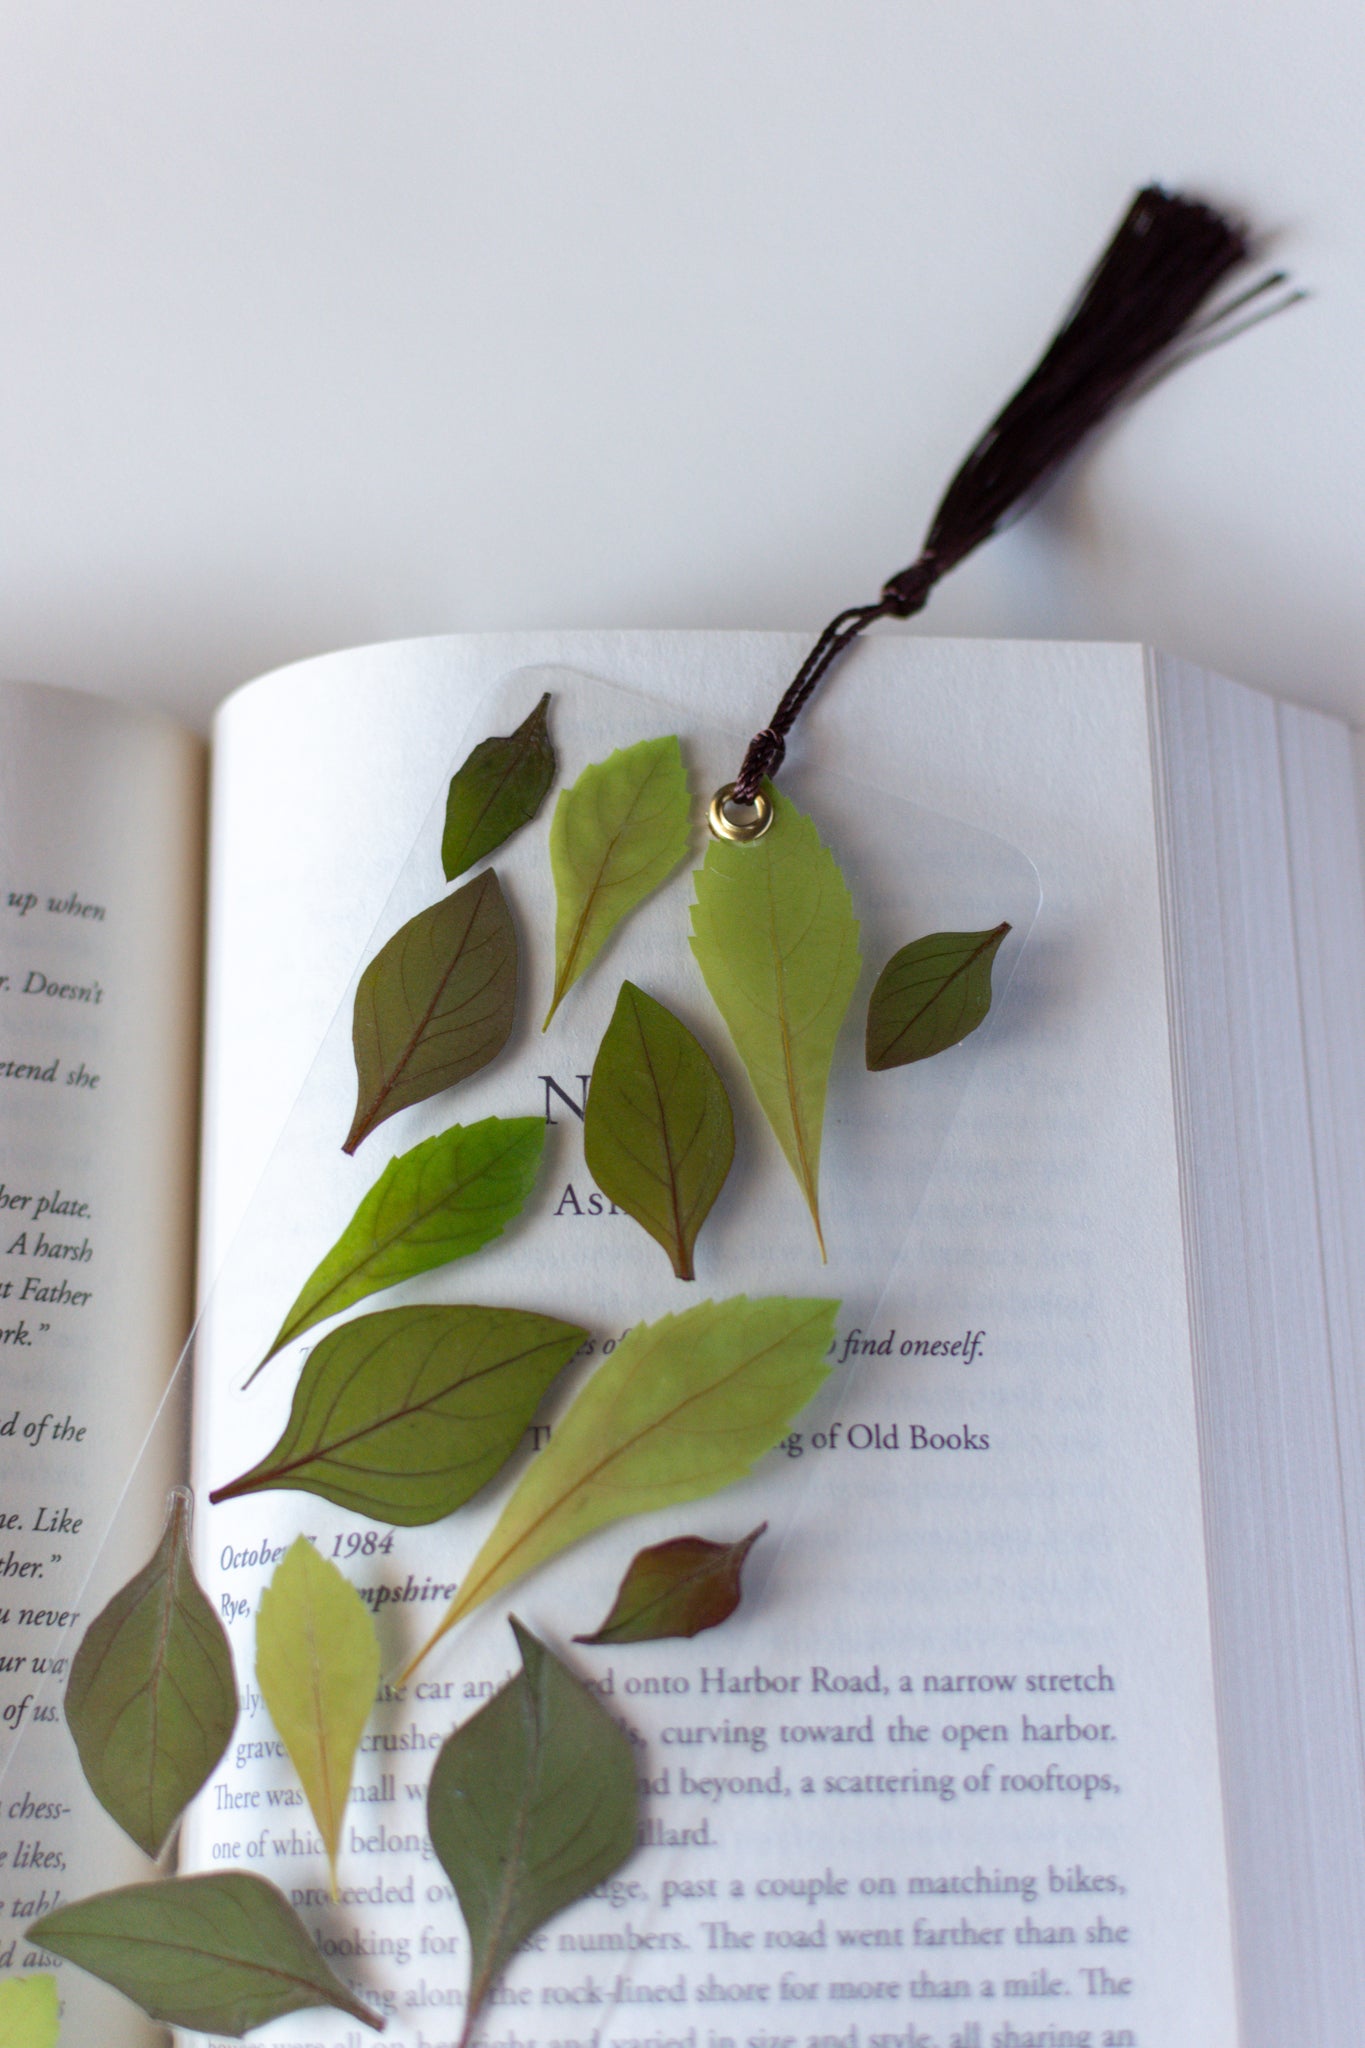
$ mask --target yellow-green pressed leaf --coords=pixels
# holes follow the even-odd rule
[[[328,1855],[333,1894],[344,1812],[349,1796],[355,1754],[376,1695],[380,1674],[380,1652],[370,1611],[347,1579],[302,1536],[287,1551],[262,1595],[258,1613],[256,1673],[264,1701],[300,1779]]]
[[[638,1788],[631,1742],[589,1691],[537,1638],[512,1619],[523,1669],[446,1741],[433,1771],[428,1796],[428,1827],[433,1847],[456,1892],[470,1938],[470,1974],[461,2044],[467,2043],[492,1985],[517,1948],[544,1923],[601,1884],[624,1863],[636,1847]]]
[[[183,1810],[211,1774],[227,1747],[238,1713],[238,1700],[227,1636],[194,1577],[190,1559],[191,1498],[186,1488],[172,1490],[163,1536],[149,1564],[116,1594],[86,1630],[74,1657],[65,1694],[65,1713],[86,1778],[100,1803],[149,1856],[157,1857]]]
[[[289,2012],[330,2005],[380,2032],[383,2024],[326,1966],[310,1933],[277,1889],[255,1875],[234,1872],[137,1885],[83,1899],[50,1913],[27,1928],[26,1940],[77,1965],[130,1997],[152,2019],[169,2025],[235,2039]]]
[[[402,926],[361,973],[353,1006],[353,1043],[358,1085],[357,1105],[343,1149],[350,1155],[380,1122],[474,1074],[501,1052],[513,1025],[517,987],[516,933],[496,875],[491,868]]]
[[[521,725],[510,735],[487,738],[476,746],[453,777],[448,792],[442,846],[442,865],[448,882],[491,853],[523,825],[533,820],[553,780],[556,762],[548,731],[547,711],[551,695],[547,692]]]
[[[620,920],[665,880],[687,853],[691,804],[679,740],[672,735],[638,743],[586,768],[569,789],[560,792],[550,827],[550,855],[557,896],[555,985],[545,1029],[568,990],[589,965]]]
[[[865,1056],[868,1070],[881,1071],[933,1056],[961,1041],[980,1025],[990,1010],[992,964],[1011,925],[1002,923],[989,931],[934,933],[901,947],[884,966],[870,997],[866,1023]]]
[[[512,1455],[547,1389],[587,1336],[583,1328],[529,1311],[465,1304],[409,1306],[357,1317],[321,1339],[305,1362],[283,1436],[259,1464],[209,1496],[213,1503],[276,1488],[311,1492],[358,1513],[405,1527],[426,1524],[450,1514],[481,1488]]]
[[[404,1674],[464,1615],[570,1545],[610,1522],[705,1496],[746,1475],[758,1457],[778,1443],[827,1375],[837,1301],[739,1296],[633,1328],[583,1388],[519,1483],[472,1565],[442,1623]]]
[[[0,2048],[57,2048],[59,2033],[59,2003],[56,1979],[49,1973],[38,1972],[5,1978],[0,1984]]]
[[[859,927],[844,877],[811,820],[765,784],[776,814],[766,835],[747,844],[713,840],[695,880],[691,950],[742,1059],[760,1103],[804,1193],[824,1257],[818,1186],[825,1102],[835,1044],[860,972]]]
[[[546,1131],[542,1119],[489,1117],[469,1126],[455,1125],[390,1161],[377,1183],[362,1200],[344,1232],[304,1284],[265,1357],[263,1364],[301,1333],[373,1293],[475,1252],[498,1235],[523,1208],[535,1181]]]
[[[750,1551],[768,1527],[766,1522],[735,1543],[725,1544],[694,1536],[679,1537],[639,1551],[624,1576],[608,1617],[594,1633],[576,1636],[574,1641],[598,1647],[679,1637],[688,1638],[721,1624],[737,1610],[742,1596],[742,1569]]]
[[[678,1017],[626,980],[594,1063],[585,1112],[584,1145],[586,1164],[599,1188],[663,1246],[679,1279],[692,1281],[695,1240],[727,1177],[734,1153],[733,1118],[724,1085],[706,1051]]]

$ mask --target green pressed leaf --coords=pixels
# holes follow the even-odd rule
[[[844,877],[810,819],[768,787],[776,814],[765,836],[747,844],[713,840],[695,880],[696,900],[692,912],[692,950],[768,1119],[804,1193],[824,1257],[818,1193],[821,1139],[828,1080],[837,1037],[859,976],[858,924]]]
[[[512,1619],[523,1669],[445,1742],[433,1771],[428,1794],[428,1828],[433,1847],[455,1890],[468,1930],[471,1955],[462,2044],[467,2043],[484,2002],[509,1958],[540,1926],[603,1882],[623,1864],[636,1848],[638,1791],[631,1742],[584,1685],[533,1635]]]
[[[340,1238],[310,1276],[287,1315],[262,1364],[305,1330],[373,1293],[474,1252],[500,1234],[526,1203],[538,1169],[546,1129],[541,1118],[487,1118],[469,1126],[454,1126],[393,1159],[360,1205]]]
[[[59,2033],[59,2002],[56,1980],[50,1973],[37,1972],[18,1977],[12,1976],[0,1982],[0,2048],[57,2048]]]
[[[430,1523],[454,1511],[484,1485],[515,1450],[547,1388],[586,1338],[583,1328],[532,1312],[472,1305],[431,1305],[379,1311],[355,1319],[323,1338],[306,1359],[283,1435],[259,1465],[209,1496],[213,1502],[276,1488],[308,1491],[375,1519],[406,1526]]]
[[[741,1603],[741,1571],[748,1554],[768,1526],[766,1521],[744,1538],[728,1545],[693,1536],[680,1537],[640,1551],[629,1565],[608,1618],[595,1633],[574,1637],[575,1641],[591,1645],[613,1645],[675,1637],[691,1637],[728,1619]]]
[[[400,928],[364,970],[355,993],[353,1039],[358,1081],[358,1103],[343,1150],[352,1154],[370,1131],[391,1115],[465,1079],[493,1059],[506,1042],[514,1018],[517,982],[517,940],[496,874],[489,869]]]
[[[191,1499],[187,1489],[172,1491],[163,1536],[149,1564],[119,1591],[87,1629],[73,1660],[65,1695],[66,1716],[86,1778],[100,1803],[149,1856],[157,1857],[186,1805],[210,1776],[227,1747],[239,1709],[228,1638],[194,1577],[190,1559]]]
[[[960,1042],[980,1025],[991,1008],[991,965],[1011,925],[1003,923],[991,930],[968,933],[940,932],[905,945],[892,956],[879,976],[869,1001],[866,1029],[866,1063],[869,1070],[880,1071],[928,1058]]]
[[[261,1597],[256,1626],[256,1676],[267,1708],[300,1779],[328,1855],[333,1896],[344,1812],[349,1797],[355,1754],[379,1687],[380,1653],[371,1613],[347,1578],[302,1535],[287,1550]]]
[[[26,1940],[70,1961],[126,1994],[152,2019],[173,2026],[235,2038],[288,2013],[316,2006],[334,2007],[380,2032],[383,2025],[325,1965],[309,1932],[275,1886],[247,1873],[226,1873],[129,1887],[90,1897],[50,1913],[27,1929]]]
[[[734,1151],[733,1117],[723,1082],[699,1041],[669,1010],[626,980],[594,1064],[585,1112],[584,1146],[587,1166],[599,1188],[665,1247],[678,1278],[692,1281],[694,1241],[728,1174]]]
[[[584,972],[620,920],[659,886],[687,852],[691,801],[678,737],[667,736],[638,743],[586,768],[569,789],[560,792],[550,828],[550,855],[557,896],[555,985],[544,1029],[567,991]]]
[[[837,1301],[740,1297],[712,1303],[632,1329],[582,1389],[544,1448],[528,1468],[470,1568],[444,1620],[404,1674],[405,1678],[447,1630],[477,1606],[577,1540],[612,1521],[703,1497],[738,1479],[786,1434],[792,1418],[827,1376]]]
[[[492,852],[511,835],[534,818],[553,780],[556,762],[548,731],[547,710],[551,698],[548,691],[522,724],[511,735],[486,738],[475,747],[450,782],[442,845],[442,863],[447,882],[452,880]]]

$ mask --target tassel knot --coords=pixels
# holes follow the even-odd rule
[[[888,580],[882,588],[881,599],[886,615],[900,619],[906,619],[923,609],[936,582],[949,565],[940,561],[935,549],[926,547],[915,562]]]
[[[749,744],[733,792],[733,801],[739,805],[751,805],[762,783],[776,774],[785,756],[786,744],[780,732],[769,725],[753,736]]]

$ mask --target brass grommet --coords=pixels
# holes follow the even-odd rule
[[[762,791],[757,792],[751,805],[755,816],[743,821],[732,818],[726,808],[733,796],[735,785],[732,781],[718,789],[709,806],[708,821],[711,834],[718,839],[734,843],[750,843],[762,837],[773,822],[774,806],[770,797]]]

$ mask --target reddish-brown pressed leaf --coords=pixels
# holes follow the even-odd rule
[[[163,1536],[150,1562],[117,1593],[87,1629],[73,1660],[65,1697],[66,1718],[88,1783],[103,1806],[148,1856],[158,1856],[184,1808],[211,1775],[225,1751],[237,1718],[238,1701],[228,1637],[194,1577],[190,1556],[191,1495],[185,1487],[172,1489]]]
[[[731,1545],[687,1535],[639,1551],[624,1576],[611,1611],[596,1633],[574,1637],[575,1641],[591,1645],[612,1645],[674,1637],[690,1637],[723,1623],[739,1606],[742,1594],[741,1573],[749,1552],[768,1526],[766,1522]]]
[[[584,1145],[585,1161],[599,1188],[664,1247],[680,1280],[694,1279],[693,1250],[697,1235],[726,1180],[734,1154],[733,1117],[724,1084],[708,1054],[688,1028],[666,1008],[628,980],[623,982],[614,1013],[594,1063],[585,1112]]]
[[[548,732],[547,711],[551,700],[548,691],[512,734],[487,738],[476,746],[452,779],[448,794],[441,857],[448,882],[492,852],[523,825],[533,820],[552,782],[556,763]]]
[[[358,1082],[357,1106],[343,1149],[350,1155],[379,1123],[401,1110],[450,1087],[482,1068],[501,1051],[513,1026],[517,988],[516,934],[495,873],[490,869],[401,927],[364,970],[357,987],[353,1017],[353,1040]]]
[[[385,2024],[327,1967],[310,1932],[277,1888],[251,1873],[231,1871],[127,1887],[63,1905],[27,1927],[26,1940],[64,1958],[125,1993],[152,2019],[176,2027],[235,2039],[286,2014],[329,2005],[379,2032]]]
[[[505,1966],[540,1927],[607,1880],[637,1847],[638,1803],[637,1767],[629,1739],[584,1683],[513,1617],[511,1623],[522,1658],[522,1670],[447,1740],[436,1761],[428,1792],[427,1818],[432,1846],[454,1889],[469,1933],[470,1973],[460,2048],[467,2048],[486,2000]]]
[[[866,1064],[870,1071],[881,1071],[930,1057],[959,1043],[982,1023],[991,1008],[991,965],[1011,926],[1004,922],[989,931],[934,933],[900,948],[883,967],[869,1001],[866,1029]]]
[[[401,1526],[421,1526],[452,1513],[482,1487],[511,1456],[552,1380],[569,1361],[587,1334],[582,1328],[532,1312],[486,1306],[427,1304],[373,1312],[344,1323],[312,1348],[297,1385],[288,1424],[276,1446],[257,1466],[209,1495],[214,1503],[277,1487],[314,1493],[352,1511]]]

